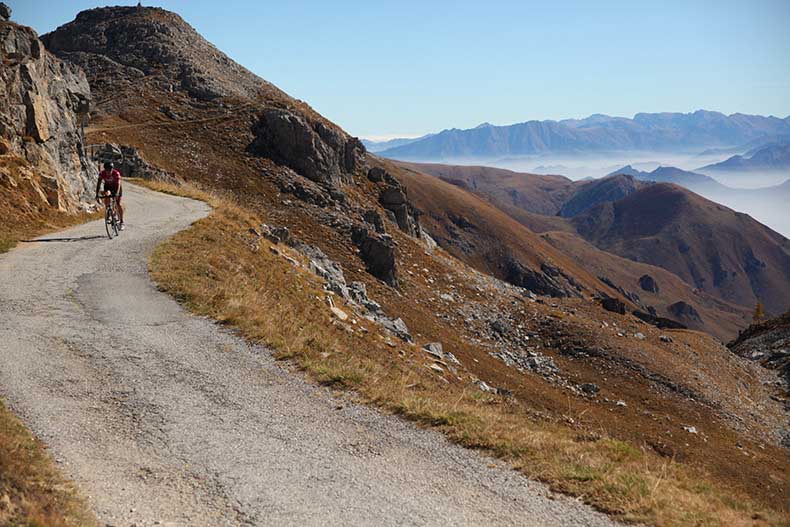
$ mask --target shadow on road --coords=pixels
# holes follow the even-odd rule
[[[103,239],[107,239],[107,236],[99,235],[92,236],[72,237],[47,238],[27,240],[20,240],[20,243],[28,243],[51,242],[70,242],[85,241]]]

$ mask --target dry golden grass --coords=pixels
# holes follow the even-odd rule
[[[37,175],[28,162],[13,155],[0,156],[0,253],[6,252],[15,246],[19,241],[101,217],[101,212],[92,215],[84,213],[74,214],[59,211],[42,200],[35,189],[33,181]]]
[[[787,525],[788,518],[778,511],[764,510],[747,497],[714,483],[702,468],[685,465],[595,431],[584,431],[533,416],[524,404],[482,393],[466,384],[444,382],[422,365],[411,346],[389,344],[376,326],[365,321],[367,331],[350,331],[331,316],[318,279],[274,252],[267,240],[253,238],[248,231],[260,223],[254,215],[220,198],[193,188],[146,183],[150,188],[207,200],[215,209],[211,215],[156,248],[149,265],[155,281],[193,311],[238,328],[247,339],[269,345],[280,358],[291,360],[319,382],[352,390],[362,400],[426,426],[435,427],[460,444],[482,450],[507,461],[530,477],[549,483],[553,489],[577,496],[622,520],[666,526],[693,525]]]
[[[6,526],[47,527],[92,526],[97,525],[84,500],[70,483],[66,482],[55,467],[46,452],[44,445],[30,434],[14,415],[10,413],[0,401],[0,525]]]

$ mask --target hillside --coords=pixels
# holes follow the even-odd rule
[[[742,144],[767,135],[780,135],[790,133],[790,116],[784,119],[740,114],[725,115],[717,112],[700,110],[692,113],[638,113],[632,119],[602,115],[595,115],[579,120],[571,119],[559,121],[531,121],[505,126],[491,126],[464,130],[454,129],[446,130],[421,140],[382,151],[381,155],[394,159],[423,161],[470,158],[485,158],[543,153],[568,153],[609,151],[686,149],[690,147],[712,147]]]
[[[786,236],[790,234],[790,216],[786,212],[786,205],[790,199],[790,178],[782,184],[757,188],[735,188],[722,184],[709,176],[672,167],[661,166],[651,172],[637,170],[628,165],[609,174],[627,174],[641,180],[676,184],[717,203],[747,214],[774,230]]]
[[[160,284],[192,309],[238,328],[255,343],[265,343],[329,386],[351,388],[365,400],[446,433],[453,440],[511,462],[530,475],[626,519],[666,525],[680,522],[688,510],[702,518],[747,520],[759,511],[783,517],[790,460],[779,444],[788,416],[762,383],[767,376],[760,367],[736,356],[708,335],[696,331],[655,327],[633,316],[602,309],[598,297],[609,296],[635,307],[616,287],[606,285],[595,272],[468,190],[372,156],[358,141],[302,103],[250,74],[206,43],[177,15],[155,8],[106,8],[86,12],[44,38],[53,52],[80,64],[100,95],[88,129],[88,142],[130,145],[171,178],[196,184],[219,197],[216,213],[167,244],[153,263]],[[565,178],[547,178],[550,187],[534,201],[526,187],[522,192],[523,202],[554,208],[553,193],[568,191]],[[653,270],[659,289],[679,296],[668,305],[692,305],[680,282]],[[101,79],[106,67],[121,78],[111,97]],[[629,292],[646,266],[617,278]],[[640,490],[660,487],[670,504]],[[707,303],[693,309],[707,318]]]
[[[725,300],[745,306],[754,305],[760,299],[773,314],[787,310],[790,294],[790,240],[766,228],[748,216],[712,202],[674,185],[657,184],[648,186],[616,202],[602,204],[574,218],[572,222],[580,234],[600,248],[634,260],[657,265],[674,273],[697,288],[716,295]]]
[[[499,207],[512,207],[539,214],[552,215],[557,213],[573,191],[575,185],[570,179],[560,176],[529,174],[491,167],[477,166],[463,166],[436,164],[398,162],[397,165],[440,178],[444,181],[486,197],[487,200]]]

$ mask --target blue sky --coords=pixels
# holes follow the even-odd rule
[[[711,110],[788,116],[790,110],[790,0],[641,2],[637,1],[468,2],[420,1],[379,2],[166,0],[143,5],[157,5],[178,12],[209,40],[246,67],[306,102],[353,134],[364,137],[417,135],[450,127],[468,128],[485,121],[503,125],[533,119],[581,117],[596,113],[630,116],[638,112]],[[14,10],[13,19],[43,33],[73,19],[78,11],[103,4],[81,0],[5,0]],[[137,3],[109,0],[113,4]]]

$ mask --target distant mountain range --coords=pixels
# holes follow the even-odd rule
[[[741,172],[764,171],[786,171],[790,172],[790,141],[774,143],[752,150],[742,155],[736,155],[729,158],[724,161],[702,167],[698,170],[702,171],[721,172]]]
[[[367,139],[360,139],[368,151],[375,153],[402,146],[427,138],[435,134],[428,134],[419,137],[411,138],[396,138],[388,140],[378,141]]]
[[[782,118],[740,114],[727,115],[717,112],[699,110],[692,113],[638,113],[633,119],[596,114],[583,119],[532,121],[505,126],[483,125],[468,130],[450,129],[378,151],[385,157],[408,160],[432,160],[513,156],[546,153],[572,153],[641,150],[687,150],[691,148],[717,148],[741,145],[767,137],[790,135],[790,116]]]

